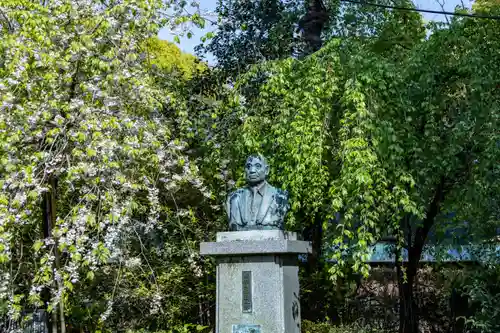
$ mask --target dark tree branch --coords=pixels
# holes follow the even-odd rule
[[[445,195],[449,188],[446,185],[446,178],[442,176],[439,183],[436,188],[434,195],[425,218],[424,219],[422,225],[417,228],[414,239],[413,244],[409,248],[409,269],[411,270],[410,274],[415,274],[425,243],[428,234],[435,222],[435,219],[439,213],[441,204],[443,202]]]
[[[300,29],[303,31],[303,37],[307,45],[307,51],[302,55],[307,55],[314,52],[318,51],[322,46],[322,40],[321,35],[324,28],[329,19],[329,16],[326,8],[321,0],[309,0],[307,7],[307,12],[300,20],[298,24]]]
[[[1,15],[4,19],[8,26],[8,29],[10,33],[13,33],[14,32],[14,28],[11,22],[6,14],[1,10],[0,9],[0,13]]]

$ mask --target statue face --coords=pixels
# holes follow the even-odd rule
[[[245,174],[247,182],[251,185],[260,183],[264,181],[268,175],[269,171],[269,167],[265,161],[261,157],[250,156],[247,160],[245,167]]]

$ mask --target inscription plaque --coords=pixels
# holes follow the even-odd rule
[[[251,271],[243,271],[242,274],[242,312],[247,313],[251,313],[252,311],[252,276]]]
[[[260,325],[252,325],[240,324],[238,325],[232,325],[232,333],[261,333],[261,329]]]

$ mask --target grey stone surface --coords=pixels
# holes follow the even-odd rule
[[[215,256],[217,264],[217,284],[216,333],[233,333],[233,327],[244,328],[248,325],[258,325],[263,333],[300,333],[300,309],[298,267],[298,253],[311,253],[311,246],[309,242],[298,241],[295,233],[290,233],[277,230],[267,230],[263,231],[246,231],[217,233],[217,242],[202,243],[200,247],[201,254]],[[243,280],[247,281],[251,280],[250,292],[245,287],[245,305],[248,305],[248,296],[251,295],[251,311],[244,311],[243,289]],[[242,273],[251,271],[251,279],[248,279],[248,273]]]
[[[216,242],[229,241],[254,240],[284,239],[285,240],[297,240],[297,235],[295,232],[291,232],[279,230],[261,230],[257,231],[253,230],[251,231],[246,231],[224,232],[218,232],[216,236]]]
[[[298,275],[299,271],[296,258],[290,257],[282,257],[281,267],[283,282],[283,305],[284,323],[285,327],[284,332],[294,332],[301,333],[300,310],[300,296]]]
[[[216,333],[232,333],[232,325],[261,325],[262,332],[285,333],[300,333],[300,313],[299,290],[297,255],[265,255],[263,256],[233,257],[225,257],[217,259],[217,304]],[[242,281],[241,277],[243,271],[252,271],[252,312],[242,312]]]
[[[261,240],[257,241],[251,240],[234,241],[212,242],[205,242],[200,244],[200,254],[204,255],[221,256],[238,256],[245,255],[268,254],[288,254],[293,253],[298,254],[311,252],[311,243],[304,241],[285,240],[277,239],[272,239],[268,240]]]

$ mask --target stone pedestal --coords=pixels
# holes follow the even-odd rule
[[[217,262],[216,333],[300,333],[300,310],[298,268],[298,255],[312,252],[310,242],[297,240],[296,234],[277,230],[260,230],[256,231],[222,232],[217,234],[217,242],[201,243],[200,250],[202,255],[214,256]]]

